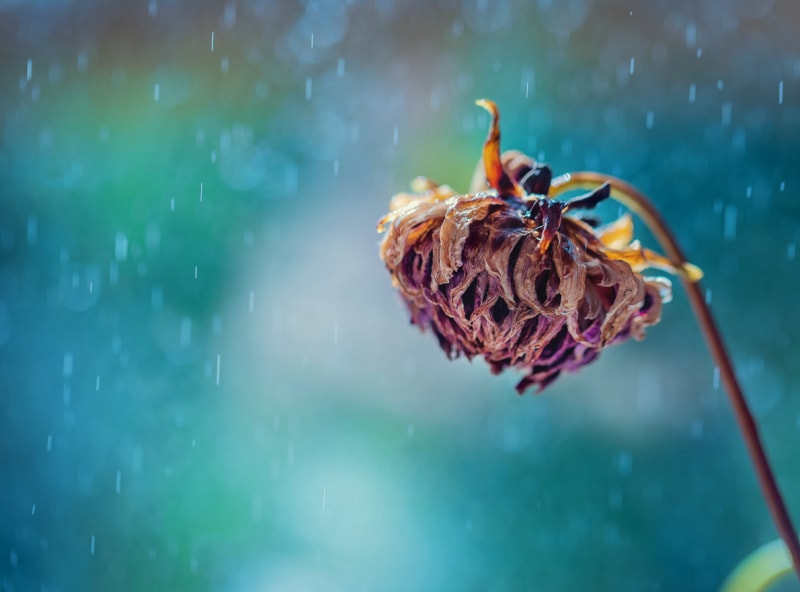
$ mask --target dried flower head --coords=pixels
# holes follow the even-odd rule
[[[499,114],[493,101],[477,101],[492,114],[491,128],[469,194],[457,195],[450,187],[419,178],[412,183],[413,193],[398,194],[391,200],[390,211],[379,223],[378,230],[386,232],[379,252],[410,311],[412,323],[433,332],[447,356],[483,356],[495,374],[511,366],[527,372],[516,388],[521,393],[534,384],[540,390],[556,379],[563,370],[574,371],[595,359],[603,348],[630,338],[642,339],[646,327],[659,322],[662,306],[672,296],[669,279],[643,277],[639,272],[649,266],[679,273],[700,273],[696,268],[677,270],[670,261],[640,246],[633,238],[632,219],[627,215],[599,229],[593,220],[576,216],[576,211],[590,209],[611,195],[609,183],[567,201],[554,199],[569,178],[552,179],[550,168],[516,151],[500,154]]]

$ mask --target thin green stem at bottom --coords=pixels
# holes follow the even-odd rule
[[[757,426],[737,379],[729,355],[698,282],[690,280],[684,273],[682,280],[708,346],[717,365],[741,432],[757,474],[758,480],[773,520],[790,554],[795,572],[800,580],[800,542],[777,484],[758,431]],[[651,230],[667,256],[678,270],[685,270],[688,263],[674,236],[650,200],[629,183],[615,177],[593,172],[584,171],[567,174],[554,180],[552,187],[555,194],[574,189],[590,189],[607,182],[612,186],[611,197],[627,207],[639,217]]]

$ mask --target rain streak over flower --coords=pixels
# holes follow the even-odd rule
[[[541,390],[566,370],[574,371],[595,359],[603,348],[630,338],[643,339],[646,327],[659,322],[662,306],[671,296],[670,280],[641,276],[640,271],[651,267],[699,278],[700,271],[692,266],[676,269],[669,260],[640,246],[633,238],[633,222],[628,214],[598,229],[595,222],[575,215],[611,196],[609,183],[564,202],[554,198],[568,186],[568,174],[553,180],[550,168],[514,150],[500,155],[499,114],[493,101],[477,101],[492,114],[491,128],[469,194],[459,195],[450,188],[419,177],[412,185],[413,193],[402,193],[391,199],[390,212],[379,222],[378,231],[385,231],[380,252],[394,283],[409,308],[412,324],[432,331],[449,357],[482,355],[496,374],[510,366],[526,372],[516,389],[521,393],[534,384]]]

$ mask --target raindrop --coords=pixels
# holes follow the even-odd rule
[[[224,10],[223,17],[223,26],[227,28],[232,28],[236,23],[236,4],[231,2],[226,5]]]
[[[32,77],[32,59],[28,59],[27,61],[26,76],[26,81],[30,81]]]
[[[201,181],[200,186],[199,200],[202,204],[203,200],[203,184]]]
[[[720,384],[720,368],[715,366],[713,372],[713,389],[715,390],[719,390]]]
[[[148,5],[148,14],[151,18],[152,17],[156,16],[157,12],[157,1],[155,0],[150,0],[149,4]]]
[[[697,33],[696,26],[693,22],[689,22],[686,27],[685,36],[686,45],[689,49],[696,45],[696,39]]]
[[[34,215],[30,215],[27,220],[26,236],[28,245],[31,246],[35,244],[37,240],[38,236],[38,218]]]
[[[70,352],[65,352],[63,356],[62,369],[62,375],[66,378],[71,377],[73,372],[73,354]]]
[[[635,70],[635,58],[633,57],[630,58],[630,62],[629,71],[630,75],[633,75]]]
[[[694,103],[696,98],[696,84],[692,83],[689,87],[689,101],[690,103]]]
[[[90,549],[91,556],[95,554],[95,536],[93,533],[91,536]]]
[[[32,504],[31,515],[35,515],[36,507],[36,503]]]
[[[707,290],[706,288],[705,299],[705,303],[709,305],[711,304],[712,298],[712,292],[710,288],[708,288]]]
[[[788,245],[787,250],[787,258],[791,260],[795,259],[796,253],[796,243],[793,242]]]
[[[101,278],[99,269],[94,266],[76,263],[66,264],[62,270],[58,288],[58,294],[64,307],[71,311],[78,312],[83,312],[91,308],[97,303],[100,293]]]
[[[646,128],[648,129],[652,129],[654,125],[654,114],[652,111],[648,111],[646,115]]]
[[[52,434],[48,434],[47,439],[46,449],[48,452],[52,450],[52,443],[53,439]]]
[[[698,48],[696,54],[696,56],[698,59],[702,57],[702,48]]]
[[[724,215],[723,234],[724,240],[732,241],[736,240],[737,208],[733,205],[729,204],[725,206]]]
[[[191,344],[191,340],[192,322],[191,318],[187,317],[183,317],[180,322],[179,343],[181,347],[186,347]]]
[[[220,383],[221,361],[221,354],[218,353],[216,357],[216,384],[218,387]]]
[[[310,100],[312,96],[312,80],[309,76],[306,80],[305,91],[305,96],[306,100]]]
[[[724,84],[723,80],[719,79],[718,78],[716,85],[717,90],[721,91],[722,90],[724,89]]]
[[[126,260],[128,255],[128,240],[126,236],[122,231],[117,231],[115,238],[115,259],[120,262]]]
[[[100,384],[101,378],[99,374],[96,378],[96,386],[95,384],[96,391],[99,391],[100,389]]]
[[[704,424],[701,419],[697,419],[692,421],[690,429],[691,437],[694,440],[698,440],[702,438],[704,430]]]
[[[628,451],[624,451],[619,454],[617,461],[617,469],[621,475],[626,475],[632,473],[632,467],[633,461],[632,454]]]
[[[783,105],[783,99],[784,83],[782,79],[779,83],[778,88],[778,101],[779,105]]]
[[[160,84],[156,83],[154,86],[154,101],[158,102],[160,99]]]
[[[721,110],[721,122],[723,126],[728,126],[731,122],[731,117],[732,107],[730,102],[723,102]]]
[[[214,31],[211,31],[211,52],[214,52],[214,38],[215,34]]]
[[[495,0],[491,3],[487,0],[466,0],[464,3],[464,19],[475,31],[491,33],[496,32],[510,25],[511,23],[511,6],[509,0]]]

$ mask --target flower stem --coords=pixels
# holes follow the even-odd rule
[[[717,366],[756,472],[760,486],[775,525],[787,547],[797,575],[800,580],[800,542],[780,492],[760,438],[757,426],[737,379],[729,355],[698,282],[691,279],[684,273],[681,278],[708,345]],[[638,215],[653,233],[667,256],[678,270],[687,270],[688,263],[674,236],[650,200],[634,187],[621,179],[594,172],[578,172],[567,174],[553,181],[553,189],[558,193],[573,189],[589,189],[606,182],[611,183],[612,197]]]

